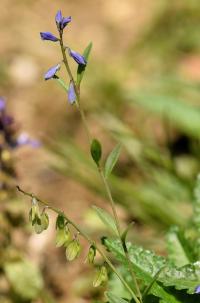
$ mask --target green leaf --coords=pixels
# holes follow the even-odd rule
[[[164,118],[171,122],[178,128],[190,135],[199,139],[200,129],[200,114],[199,107],[186,103],[181,100],[172,97],[168,97],[160,95],[160,96],[156,95],[141,93],[130,92],[128,97],[131,103],[134,105],[136,104],[159,115],[162,119]]]
[[[192,249],[187,242],[187,241],[184,236],[183,232],[181,232],[179,228],[175,226],[171,228],[167,235],[167,246],[168,250],[169,258],[177,267],[180,267],[185,265],[188,264],[193,261],[192,254]]]
[[[5,264],[4,268],[6,276],[11,286],[15,293],[23,299],[26,300],[36,300],[41,291],[43,287],[43,282],[42,277],[39,271],[35,265],[30,262],[26,260],[21,260],[23,261],[18,261],[12,262]]]
[[[101,145],[99,141],[95,139],[94,138],[91,144],[91,147],[90,152],[91,150],[91,155],[93,159],[97,165],[98,166],[99,166],[99,162],[101,158],[102,152],[102,150]]]
[[[79,65],[77,71],[77,85],[79,86],[82,80],[85,70],[87,65]],[[83,53],[83,55],[87,62],[88,62],[88,60],[92,47],[92,42],[90,42],[86,48]]]
[[[106,292],[105,295],[106,297],[109,301],[109,303],[127,303],[128,301],[121,298],[120,298],[114,294],[110,292]]]
[[[200,232],[200,173],[197,178],[196,184],[194,192],[194,195],[195,199],[193,205],[193,220],[198,231]]]
[[[105,164],[105,178],[108,178],[112,171],[119,157],[121,149],[121,144],[118,144],[111,152],[108,157]]]
[[[118,234],[117,228],[115,222],[113,218],[108,212],[103,209],[96,206],[92,206],[94,210],[100,219],[106,226],[107,227],[113,232],[114,232],[115,235],[119,235]]]
[[[155,255],[153,252],[149,251],[137,246],[130,243],[127,243],[128,250],[131,261],[135,273],[137,277],[143,281],[146,286],[150,284],[158,271],[164,267],[164,269],[159,275],[157,280],[161,283],[166,287],[170,286],[174,287],[179,290],[184,289],[190,294],[193,294],[196,286],[200,284],[200,263],[198,262],[189,264],[182,267],[178,268],[168,261],[163,257]],[[127,261],[124,255],[120,242],[115,240],[106,239],[104,242],[109,251],[113,252],[119,262],[128,267]],[[165,289],[161,285],[156,282],[154,282],[150,292],[157,296],[169,302],[177,302],[177,300],[168,298],[167,300],[166,293]]]

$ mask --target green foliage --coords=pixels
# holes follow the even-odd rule
[[[189,243],[185,237],[184,232],[185,231],[181,231],[178,227],[172,227],[168,233],[167,236],[167,245],[169,257],[170,260],[174,262],[174,263],[177,267],[181,267],[195,261],[194,256],[191,245]]]
[[[110,230],[116,235],[118,234],[117,229],[115,222],[113,218],[108,212],[103,209],[96,206],[93,206],[93,208],[96,213],[100,219],[105,225]]]
[[[33,300],[37,298],[42,290],[43,286],[43,280],[40,273],[35,265],[26,260],[21,260],[23,261],[15,261],[5,264],[4,268],[6,275],[7,278],[14,292],[20,297],[25,300]]]
[[[106,158],[105,169],[105,178],[108,178],[112,171],[120,155],[121,149],[121,144],[118,144],[112,151],[109,155],[107,159]]]
[[[178,290],[187,290],[188,294],[193,294],[196,286],[200,284],[200,266],[199,262],[192,263],[178,268],[165,258],[160,256],[156,256],[153,252],[149,251],[137,246],[130,243],[127,243],[128,250],[132,265],[136,275],[145,285],[149,285],[156,274],[159,270],[163,269],[159,275],[157,281],[153,285],[150,291],[154,295],[166,300],[167,296],[165,287],[174,287]],[[120,263],[127,267],[127,261],[123,253],[121,245],[119,241],[115,240],[108,239],[104,241],[104,243],[111,253],[112,252]],[[168,298],[169,302],[175,302],[177,301],[169,301],[172,299]],[[168,292],[171,296],[169,288]]]
[[[101,158],[102,154],[102,149],[101,145],[99,141],[95,139],[94,138],[91,144],[91,148],[90,149],[91,155],[94,161],[97,165],[98,166],[99,166],[99,162]]]
[[[171,97],[162,96],[140,93],[130,93],[129,97],[130,99],[130,103],[135,105],[136,104],[143,107],[145,109],[157,114],[161,117],[166,119],[172,123],[178,128],[183,131],[187,134],[195,138],[199,138],[200,128],[200,112],[197,107],[193,106],[175,98]]]
[[[126,303],[129,302],[125,300],[121,298],[120,298],[113,293],[109,292],[106,292],[105,295],[107,299],[108,299],[110,303]]]

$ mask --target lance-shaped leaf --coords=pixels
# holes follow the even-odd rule
[[[118,234],[117,228],[115,222],[113,218],[108,212],[103,209],[96,206],[93,206],[93,208],[100,219],[106,226],[107,227],[113,232],[114,232],[115,235],[119,235]]]
[[[102,150],[100,142],[96,139],[92,139],[94,140],[92,141],[90,149],[91,155],[93,159],[97,165],[98,166],[99,166],[99,162],[101,158],[102,154]]]
[[[79,87],[81,82],[85,71],[86,65],[79,65],[77,71],[77,84]],[[88,60],[92,47],[92,42],[90,42],[88,46],[86,48],[83,53],[83,55],[87,62],[88,62]]]
[[[112,171],[119,157],[121,149],[121,144],[118,144],[111,152],[108,157],[105,164],[105,178],[108,178]]]

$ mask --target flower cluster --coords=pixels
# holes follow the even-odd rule
[[[60,37],[57,37],[53,34],[50,32],[40,32],[40,35],[42,40],[46,40],[54,42],[59,42],[61,47],[62,53],[64,53],[63,61],[49,68],[47,72],[45,73],[44,78],[45,80],[54,79],[59,79],[57,73],[60,69],[63,62],[66,64],[67,59],[67,55],[73,59],[78,65],[78,66],[85,67],[87,63],[87,62],[84,56],[73,50],[69,47],[68,46],[64,46],[63,41],[63,32],[65,28],[71,21],[71,16],[67,17],[63,17],[61,11],[59,10],[55,16],[55,20],[59,36]],[[68,100],[70,104],[72,104],[76,101],[77,97],[77,94],[74,81],[70,76],[70,81],[68,86],[63,85],[68,93]]]

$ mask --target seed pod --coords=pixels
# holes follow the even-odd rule
[[[66,257],[68,261],[72,261],[78,257],[80,253],[81,247],[79,241],[77,239],[73,239],[75,240],[72,240],[69,244],[66,249]]]
[[[96,247],[93,245],[91,245],[88,252],[86,259],[86,262],[89,264],[93,264],[94,263],[94,259],[96,255]]]
[[[56,241],[56,247],[60,247],[64,245],[66,245],[70,242],[72,237],[70,232],[67,226],[65,226],[61,229],[57,229],[56,232],[56,238],[55,243]]]
[[[97,271],[93,282],[93,286],[96,287],[97,287],[104,283],[108,280],[107,271],[106,267],[104,266],[100,266],[102,267],[99,267]]]
[[[60,213],[57,217],[56,224],[56,229],[64,229],[65,225],[65,219],[63,215],[61,214]]]
[[[41,215],[41,221],[43,228],[43,230],[46,230],[48,228],[49,224],[49,218],[47,213],[45,212],[44,211]]]
[[[34,225],[38,217],[39,218],[40,218],[40,214],[38,204],[36,199],[34,197],[32,200],[32,205],[31,209],[29,213],[29,220],[32,224],[33,225]]]

